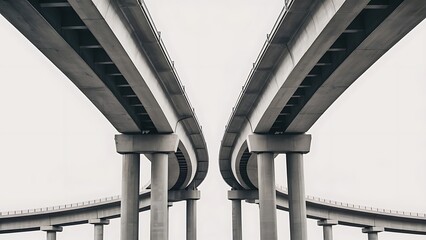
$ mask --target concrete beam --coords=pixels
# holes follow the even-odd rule
[[[269,135],[253,134],[247,136],[247,144],[249,152],[256,153],[268,152],[279,153],[307,153],[310,151],[311,139],[311,135],[306,134],[284,135]]]
[[[89,222],[89,224],[100,225],[107,225],[111,222],[107,219],[90,219]]]
[[[42,231],[51,232],[61,232],[63,231],[63,227],[59,226],[44,226],[40,227],[41,232]]]
[[[366,227],[362,229],[362,233],[375,233],[382,232],[384,231],[384,227],[380,227],[374,226],[372,227]]]
[[[179,137],[175,134],[167,134],[145,135],[133,135],[119,134],[115,136],[116,146],[117,152],[121,154],[130,153],[140,153],[144,154],[161,153],[165,153],[176,152],[178,147],[179,141]]]
[[[319,220],[317,223],[318,226],[329,226],[338,225],[338,221],[336,220],[327,219],[323,220]]]

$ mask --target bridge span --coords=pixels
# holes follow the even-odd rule
[[[117,152],[123,155],[121,213],[121,239],[138,239],[138,206],[140,154],[145,154],[151,161],[151,236],[155,239],[166,239],[168,235],[168,190],[196,190],[206,176],[208,168],[208,159],[207,146],[198,120],[181,83],[173,62],[169,56],[144,3],[136,0],[99,1],[59,0],[20,0],[14,1],[0,0],[0,13],[14,26],[71,80],[121,134],[115,136]],[[45,228],[48,238],[53,238],[57,227],[53,225]],[[187,199],[187,206],[195,218],[195,200]],[[195,239],[195,219],[191,228],[189,239]]]
[[[348,0],[295,0],[288,1],[266,41],[250,72],[226,126],[219,153],[220,171],[225,182],[235,191],[251,191],[259,189],[260,239],[277,239],[274,157],[281,153],[286,153],[287,175],[290,221],[290,234],[292,240],[307,240],[305,191],[304,186],[303,154],[310,152],[311,136],[306,133],[335,100],[374,63],[426,17],[426,2],[417,0],[397,0],[393,1],[366,0],[362,1]],[[374,239],[382,226],[372,221],[370,228],[365,230]],[[241,240],[241,230],[237,223],[233,231],[234,239]],[[234,211],[240,212],[240,203],[235,203]]]

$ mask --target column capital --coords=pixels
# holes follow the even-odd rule
[[[119,134],[115,135],[115,139],[117,152],[121,154],[136,153],[146,154],[157,153],[167,153],[176,152],[178,147],[179,141],[178,135],[174,134],[166,134],[144,135]]]
[[[277,153],[307,153],[310,151],[311,139],[311,135],[307,134],[297,134],[275,135],[271,135],[253,134],[247,136],[247,145],[250,153],[256,153],[268,152]]]
[[[362,229],[362,233],[375,233],[382,232],[384,231],[384,227],[381,227],[373,226],[371,227],[366,227]]]
[[[323,220],[319,220],[317,223],[318,226],[329,226],[338,225],[338,221],[336,220],[329,219],[325,219]]]
[[[111,222],[107,219],[90,219],[89,222],[89,224],[100,225],[107,225]]]
[[[62,232],[63,230],[64,229],[60,226],[41,226],[40,229],[41,231],[52,232]]]

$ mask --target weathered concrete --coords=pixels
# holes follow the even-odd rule
[[[139,222],[139,209],[138,204],[140,177],[140,155],[136,153],[123,154],[122,173],[122,188],[121,211],[121,219],[120,240],[138,240]]]
[[[156,153],[152,155],[153,158],[151,164],[151,212],[150,214],[151,218],[150,229],[151,235],[151,240],[168,240],[168,191],[167,187],[168,177],[168,154],[164,153]]]
[[[338,223],[338,221],[334,220],[326,219],[328,220],[321,220],[317,222],[318,226],[323,226],[323,239],[326,240],[333,240],[333,236],[332,227],[333,225],[337,225]]]
[[[197,213],[196,200],[187,200],[186,203],[187,203],[186,206],[186,237],[187,240],[196,240],[197,238]]]
[[[237,199],[238,200],[231,200],[232,204],[232,232],[233,240],[242,240],[242,213],[241,200]]]
[[[46,239],[49,240],[56,240],[56,232],[62,232],[63,230],[63,228],[59,226],[44,226],[39,228],[41,229],[39,230],[47,232],[46,233]]]
[[[107,225],[111,222],[107,219],[92,219],[88,221],[90,222],[89,223],[94,225],[94,240],[103,240],[104,238],[104,225]]]
[[[259,198],[260,232],[260,240],[277,240],[277,225],[276,204],[275,181],[274,158],[273,153],[258,153],[257,156],[258,163],[259,189]]]
[[[363,233],[367,233],[368,235],[368,240],[378,240],[378,234],[379,232],[383,232],[384,230],[384,228],[382,227],[365,227],[367,228],[363,228],[362,231]]]

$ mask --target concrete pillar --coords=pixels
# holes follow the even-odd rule
[[[196,240],[197,238],[197,223],[196,225],[197,219],[196,204],[196,200],[190,199],[186,201],[187,203],[187,209],[186,207],[187,212],[186,217],[187,215],[186,224],[186,234],[187,240]]]
[[[151,223],[150,227],[151,233],[151,240],[168,240],[168,173],[168,153],[152,153],[151,172]]]
[[[275,135],[257,134],[247,135],[247,146],[250,153],[257,153],[258,167],[259,202],[260,206],[261,236],[261,240],[270,239],[277,239],[276,210],[276,199],[273,158],[274,154],[287,153],[287,174],[289,194],[290,232],[291,240],[307,240],[307,228],[305,194],[304,188],[303,165],[302,154],[310,151],[311,135],[301,134]]]
[[[56,232],[62,232],[63,228],[59,226],[44,226],[39,228],[41,231],[45,231],[47,234],[47,240],[56,240]]]
[[[306,206],[305,193],[304,178],[303,157],[302,153],[296,153],[290,152],[286,153],[288,193],[289,203],[290,237],[291,240],[307,240],[307,227]]]
[[[260,240],[277,240],[277,225],[276,202],[275,175],[274,164],[274,157],[272,152],[267,152],[257,153],[258,171],[259,200],[260,216]]]
[[[332,227],[333,225],[337,225],[338,223],[338,221],[336,220],[332,220],[328,219],[326,220],[321,220],[317,222],[318,226],[323,226],[323,239],[326,240],[333,240]]]
[[[152,240],[166,240],[168,237],[168,173],[168,154],[178,151],[179,139],[176,134],[142,134],[138,135],[128,134],[120,134],[115,136],[117,153],[124,154],[123,167],[123,177],[122,216],[121,240],[138,240],[138,214],[139,174],[139,154],[150,154],[152,157],[151,170],[151,220],[150,231]]]
[[[139,153],[129,153],[123,154],[122,173],[122,188],[121,211],[121,240],[138,240],[139,220],[139,193],[140,171],[140,157]]]
[[[90,222],[89,223],[94,225],[94,240],[103,240],[104,230],[103,232],[104,227],[102,226],[110,224],[109,223],[109,220],[105,219],[92,219],[88,221]]]
[[[367,233],[368,235],[368,240],[378,240],[378,233],[384,231],[384,228],[382,227],[365,227],[367,228],[363,228],[362,231],[363,233]]]
[[[241,200],[237,199],[239,200],[231,200],[232,202],[232,226],[233,236],[233,240],[242,240],[242,217]]]

